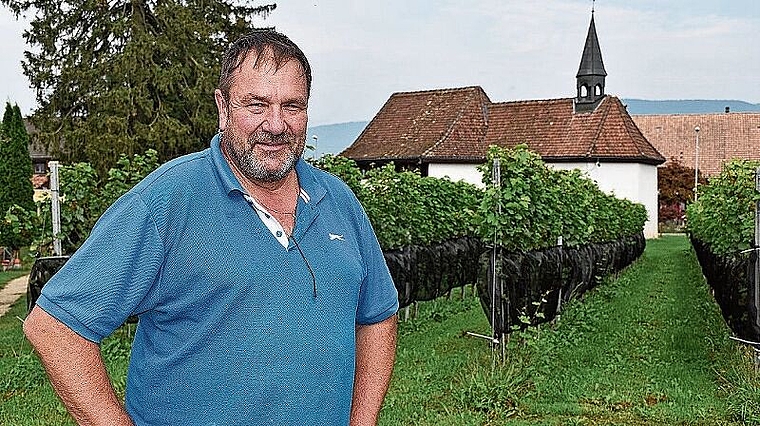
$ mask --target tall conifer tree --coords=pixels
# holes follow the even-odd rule
[[[4,218],[10,207],[15,204],[29,210],[34,208],[33,196],[34,192],[31,179],[33,173],[32,164],[28,149],[29,143],[29,137],[19,107],[7,103],[0,128],[0,219]],[[29,242],[13,233],[8,225],[4,220],[0,220],[0,246],[11,247],[16,250]]]
[[[89,161],[102,173],[115,164],[119,153],[130,155],[154,148],[162,161],[203,148],[217,128],[213,91],[217,84],[221,57],[229,42],[252,29],[251,17],[265,17],[275,8],[274,4],[254,6],[244,1],[228,0],[0,0],[6,6],[18,14],[31,10],[36,12],[24,37],[31,48],[23,62],[24,71],[36,93],[39,106],[32,118],[41,144],[48,147],[50,154],[63,161]]]

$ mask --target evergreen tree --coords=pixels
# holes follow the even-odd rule
[[[25,52],[24,71],[36,93],[39,106],[32,118],[42,145],[48,147],[50,154],[63,161],[88,161],[103,175],[117,161],[119,154],[133,155],[151,148],[157,151],[161,161],[203,148],[216,131],[217,123],[213,92],[218,80],[221,55],[231,41],[252,29],[251,17],[268,15],[277,5],[254,6],[232,0],[0,0],[16,14],[31,10],[37,12],[28,31],[24,35],[32,51]]]
[[[34,192],[31,180],[33,172],[32,163],[28,149],[29,139],[19,107],[7,103],[3,117],[3,121],[0,130],[0,218],[4,218],[10,207],[15,204],[29,210],[34,208],[33,196]],[[0,246],[11,247],[15,250],[29,242],[10,231],[10,227],[3,219],[0,223]]]

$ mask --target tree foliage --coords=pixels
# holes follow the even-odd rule
[[[685,206],[693,201],[694,197],[694,181],[695,169],[684,166],[677,161],[673,161],[662,167],[658,167],[658,188],[659,218],[660,222],[665,222],[675,220],[681,220],[685,210]],[[700,171],[698,178],[700,185],[705,185],[707,181]]]
[[[498,243],[507,249],[525,251],[554,246],[560,234],[571,245],[608,241],[640,233],[647,218],[645,207],[604,193],[592,181],[581,176],[580,171],[555,171],[547,168],[537,155],[522,146],[514,150],[491,149],[488,162],[481,170],[489,171],[497,155],[502,161],[502,187],[491,186],[490,178],[483,179],[490,187],[484,190],[468,183],[423,176],[414,171],[396,171],[393,164],[365,171],[360,170],[354,161],[343,157],[324,156],[314,161],[315,165],[343,179],[354,192],[366,211],[383,249],[389,250],[408,245],[429,245],[460,237],[483,237],[489,244],[497,234]],[[83,242],[98,218],[110,204],[158,166],[156,151],[148,151],[144,155],[122,156],[104,180],[99,179],[93,167],[87,162],[61,166],[62,222],[62,240],[65,253],[71,253]],[[12,209],[5,219],[14,226],[17,233],[27,235],[35,241],[32,251],[48,253],[52,237],[50,229],[50,200],[43,200],[36,210]],[[500,215],[494,214],[499,203],[503,207]]]
[[[475,213],[483,191],[468,183],[430,177],[422,177],[419,172],[411,171],[396,172],[393,163],[363,173],[352,159],[327,155],[322,157],[316,162],[317,166],[338,176],[351,187],[367,213],[383,249],[392,249],[411,244],[426,245],[464,236],[476,236]]]
[[[561,235],[565,244],[572,246],[595,242],[611,241],[641,233],[648,216],[645,207],[625,199],[619,199],[600,190],[596,184],[576,170],[554,170],[547,167],[538,154],[532,152],[523,144],[509,150],[494,146],[489,148],[486,164],[480,166],[487,188],[478,211],[480,235],[488,242],[493,242],[511,251],[527,251],[554,246]],[[495,159],[499,159],[501,173],[499,182],[494,182],[491,174]]]
[[[145,154],[128,157],[122,154],[114,167],[110,169],[105,180],[101,180],[93,167],[88,163],[81,162],[68,165],[63,165],[59,168],[61,227],[60,237],[62,244],[62,249],[65,254],[71,254],[82,244],[89,235],[97,220],[110,205],[159,165],[156,151],[148,150]],[[36,208],[23,208],[15,205],[5,217],[6,221],[12,228],[12,232],[31,242],[30,251],[45,255],[51,254],[53,235],[52,231],[51,200],[49,196],[38,200]]]
[[[679,203],[687,204],[694,200],[694,169],[683,165],[677,161],[673,161],[662,167],[658,167],[658,197],[660,204],[669,205]],[[706,180],[700,171],[699,176],[699,184],[705,184]]]
[[[760,199],[760,194],[755,187],[755,174],[760,162],[736,159],[724,164],[721,174],[710,179],[709,184],[699,188],[698,201],[687,207],[687,223],[689,231],[695,238],[709,245],[712,252],[719,255],[729,255],[749,248],[753,242],[754,234],[754,206]]]
[[[0,211],[4,215],[12,206],[17,205],[27,209],[34,208],[33,196],[34,192],[31,180],[33,169],[28,149],[29,139],[19,107],[6,102],[6,106],[0,131]],[[6,246],[17,249],[29,242],[13,232],[7,223],[3,222],[0,225],[0,246]]]
[[[31,118],[39,133],[40,142],[54,156],[65,162],[90,162],[102,176],[115,162],[120,154],[133,155],[149,149],[157,150],[161,161],[201,149],[215,132],[217,125],[213,94],[219,74],[220,59],[229,42],[250,30],[252,16],[265,16],[275,8],[274,4],[255,6],[226,0],[0,0],[15,13],[36,12],[24,36],[31,49],[25,53],[24,71],[36,93],[39,106]]]

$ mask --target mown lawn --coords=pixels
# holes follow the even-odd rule
[[[648,242],[647,250],[637,263],[585,296],[584,301],[567,304],[559,322],[511,336],[505,363],[495,359],[487,341],[466,335],[467,331],[488,334],[489,326],[477,299],[470,294],[464,300],[458,295],[420,304],[418,318],[401,323],[396,371],[381,416],[381,425],[700,425],[760,424],[760,378],[753,368],[749,351],[728,339],[729,334],[702,278],[686,237],[666,237]],[[0,322],[0,425],[72,425],[44,377],[44,373],[20,332],[25,303],[23,297]],[[104,343],[103,350],[118,391],[123,394],[130,336],[134,326],[124,328]]]
[[[687,239],[681,235],[649,241],[644,255],[631,267],[586,295],[583,301],[568,303],[558,323],[511,336],[506,361],[493,366],[487,342],[463,335],[467,331],[484,332],[489,325],[476,299],[444,305],[441,300],[423,307],[424,320],[402,325],[396,372],[381,421],[383,425],[404,424],[439,425],[715,425],[760,424],[760,377],[753,369],[750,351],[731,341],[728,331],[703,279]]]

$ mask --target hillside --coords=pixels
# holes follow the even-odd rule
[[[311,127],[307,129],[307,145],[315,146],[315,141],[314,136],[317,136],[316,145],[316,153],[307,149],[304,154],[307,158],[313,155],[318,157],[327,153],[334,154],[338,154],[351,144],[358,136],[369,122],[363,121],[361,122],[351,122],[323,125]]]
[[[697,114],[724,113],[727,106],[731,112],[760,112],[760,104],[754,104],[743,101],[735,100],[651,100],[629,99],[622,99],[623,103],[627,105],[629,114],[636,115],[663,114]]]

